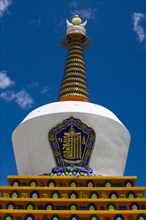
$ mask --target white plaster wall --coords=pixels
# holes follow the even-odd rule
[[[64,102],[58,102],[46,105],[39,108],[31,112],[14,131],[12,137],[13,144],[17,167],[19,175],[37,175],[50,172],[52,168],[56,166],[55,162],[48,139],[48,132],[59,123],[71,116],[77,118],[86,123],[95,130],[96,134],[96,140],[93,152],[90,161],[90,165],[97,174],[104,175],[123,175],[124,171],[129,147],[130,139],[130,135],[128,131],[125,127],[113,113],[107,109],[101,106],[90,103],[70,101]]]

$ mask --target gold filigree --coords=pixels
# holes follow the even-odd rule
[[[69,56],[68,54],[68,59],[72,58],[73,56],[73,58],[78,57],[82,59],[83,59],[83,55],[82,57],[80,54],[70,54]]]
[[[86,95],[88,95],[88,92],[85,90],[81,88],[77,88],[69,87],[71,88],[66,88],[61,90],[60,95],[68,92],[80,92]]]
[[[71,46],[76,45],[81,45],[81,42],[76,42],[78,41],[74,42],[71,42]]]
[[[66,73],[72,71],[79,71],[85,73],[85,71],[79,67],[78,68],[74,67],[70,68],[69,68],[65,70]]]
[[[76,50],[74,49],[69,51],[69,55],[77,53],[84,55],[83,54],[82,50]]]
[[[81,38],[76,36],[77,37],[74,36],[71,41],[71,43],[74,42],[82,42]]]
[[[83,50],[82,47],[82,46],[75,45],[71,45],[70,48],[70,50],[75,49]]]
[[[79,86],[85,89],[87,89],[87,86],[84,84],[82,84],[77,82],[73,82],[73,81],[69,83],[63,83],[61,88],[64,89],[62,88],[73,86]]]
[[[64,79],[65,79],[71,76],[74,77],[81,77],[85,79],[86,79],[85,73],[85,71],[83,75],[83,73],[75,72],[68,72],[70,73],[66,73],[64,77]]]
[[[74,62],[81,62],[79,63],[85,64],[83,60],[82,59],[74,58],[70,58],[72,59],[68,59],[66,63],[69,64],[67,63]]]
[[[64,78],[63,81],[63,83],[67,82],[70,81],[68,82],[75,81],[80,82],[86,84],[86,81],[84,79],[80,78],[77,78],[76,76],[74,77]]]
[[[81,159],[81,155],[82,139],[81,132],[76,132],[73,127],[72,125],[71,128],[69,131],[70,132],[64,132],[63,141],[63,154],[64,158],[69,159]]]
[[[74,50],[79,51],[81,51],[83,53],[82,47],[77,46],[73,46],[71,47],[70,48],[70,52]],[[77,48],[76,49],[76,47],[77,47]]]
[[[68,93],[60,96],[60,99],[63,98],[71,96],[75,96],[82,97],[88,100],[88,96],[84,95],[80,93],[72,92],[73,93]]]
[[[84,69],[85,69],[85,66],[82,64],[78,62],[79,63],[76,62],[74,63],[70,63],[66,65],[66,70],[69,66],[70,67],[74,66],[72,67],[77,66],[78,66]]]
[[[64,98],[70,96],[76,96],[86,99],[84,100],[88,100],[88,92],[86,82],[86,76],[84,59],[83,54],[83,48],[84,40],[82,37],[75,33],[74,35],[70,35],[68,38],[68,42],[69,50],[65,68],[64,75],[60,91],[60,97]]]

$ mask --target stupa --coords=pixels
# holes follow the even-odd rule
[[[123,176],[127,158],[130,141],[130,135],[128,130],[116,116],[109,110],[97,104],[90,103],[86,77],[86,72],[84,58],[84,50],[90,46],[90,40],[86,34],[86,29],[87,21],[83,22],[79,16],[76,14],[70,23],[67,19],[67,32],[65,36],[62,40],[62,45],[68,52],[63,78],[59,94],[58,102],[53,103],[42,106],[31,112],[18,126],[14,131],[12,137],[14,151],[18,172],[18,176],[8,176],[9,186],[4,186],[0,188],[1,197],[0,200],[0,219],[9,220],[68,220],[135,220],[146,220],[146,201],[144,194],[146,187],[135,187],[137,176]]]

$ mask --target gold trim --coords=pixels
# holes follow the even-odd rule
[[[79,76],[85,79],[86,82],[86,78],[85,73],[83,74],[84,73],[74,72],[68,72],[70,73],[66,73],[64,77],[64,79],[65,79],[71,76],[74,77],[78,77]]]
[[[82,39],[79,37],[74,36],[73,38],[72,36],[71,43],[76,42],[82,42]]]
[[[82,60],[83,58],[84,57],[79,54],[70,54],[69,56],[68,54],[67,60],[71,58],[71,57],[75,58],[76,57],[80,57]]]
[[[70,48],[70,50],[75,49],[79,49],[83,50],[82,47],[82,46],[75,45],[71,45]]]
[[[86,81],[84,79],[80,78],[72,77],[68,77],[70,78],[64,78],[62,82],[64,83],[70,81],[74,81],[72,80],[76,81],[79,81],[85,84],[86,86]]]
[[[69,68],[65,70],[66,73],[70,71],[79,71],[85,73],[85,71],[83,69],[79,68],[71,67],[73,68]]]
[[[67,83],[63,83],[61,87],[63,89],[65,87],[75,86],[79,86],[87,90],[87,86],[86,85],[81,83],[75,82],[71,81],[73,82]]]
[[[78,93],[68,93],[66,94],[65,94],[61,96],[59,96],[59,99],[71,96],[77,96],[82,97],[88,99],[88,96]]]
[[[83,64],[76,62],[75,63],[71,63],[67,64],[65,68],[68,69],[66,68],[71,67],[74,66],[72,67],[76,66],[83,67],[81,68],[85,69],[85,66]]]
[[[84,63],[83,59],[71,58],[72,59],[68,59],[66,62],[67,64],[71,62],[80,62],[85,65],[85,61]]]
[[[74,50],[78,51],[78,50],[82,52],[83,54],[83,49],[82,48],[77,46],[77,49],[74,45],[72,48],[71,46],[69,50],[70,52]]]
[[[68,88],[62,89],[61,88],[60,95],[63,93],[74,92],[79,92],[87,95],[88,97],[88,92],[85,90],[84,89],[71,87],[72,88]]]
[[[71,44],[71,46],[78,45],[82,45],[82,42],[76,42],[78,41],[74,42],[71,42],[70,46]]]
[[[69,41],[69,48],[68,57],[67,57],[65,69],[60,91],[59,96],[60,99],[63,98],[71,96],[77,96],[88,100],[88,92],[86,80],[86,75],[84,58],[83,45],[83,39],[82,39],[76,35],[73,37],[72,35],[72,37]]]
[[[83,55],[83,51],[81,50],[77,50],[73,49],[69,51],[69,55],[79,53]]]

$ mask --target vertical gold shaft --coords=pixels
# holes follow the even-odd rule
[[[84,61],[82,44],[82,40],[81,38],[77,36],[73,36],[70,41],[70,45],[67,59],[65,68],[64,75],[59,95],[59,101],[88,101],[88,92],[86,78],[85,65]]]

